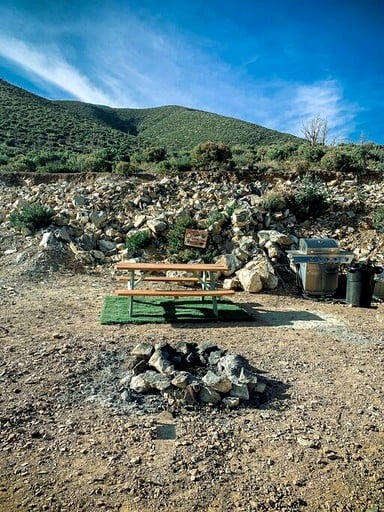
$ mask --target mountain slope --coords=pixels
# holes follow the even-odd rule
[[[83,153],[87,153],[104,148],[113,148],[122,152],[129,152],[136,142],[134,137],[115,129],[107,123],[101,123],[79,113],[71,112],[58,102],[50,101],[0,80],[0,137],[1,151],[8,154],[17,153],[25,153],[32,150],[40,150],[45,149],[62,151],[66,150]]]
[[[80,153],[90,153],[102,149],[110,149],[123,156],[142,146],[160,146],[175,150],[190,149],[200,142],[210,141],[226,143],[230,145],[239,144],[263,145],[300,140],[293,136],[272,130],[247,122],[211,113],[178,106],[168,106],[142,109],[114,108],[75,101],[51,101],[12,85],[0,79],[0,154],[11,156],[18,154],[25,154],[32,150],[69,151]]]
[[[248,122],[203,111],[180,106],[166,106],[143,109],[113,108],[91,105],[78,102],[70,102],[64,101],[58,103],[64,106],[73,113],[81,113],[92,120],[108,124],[114,128],[136,136],[147,143],[154,146],[163,146],[174,149],[190,149],[200,142],[209,141],[226,143],[230,145],[238,144],[265,145],[275,143],[282,143],[300,140],[296,137],[276,131]]]

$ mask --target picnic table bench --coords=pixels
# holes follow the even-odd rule
[[[118,281],[127,281],[127,288],[115,290],[115,294],[119,296],[127,296],[129,299],[129,317],[132,317],[133,311],[133,298],[138,296],[167,297],[200,297],[203,301],[205,296],[212,298],[212,307],[214,315],[218,318],[218,312],[217,297],[235,294],[233,290],[217,289],[217,274],[228,269],[225,265],[197,263],[139,263],[123,261],[116,264],[116,270],[126,272],[129,274],[117,276]],[[161,282],[172,284],[192,283],[195,284],[200,283],[201,289],[142,289],[137,286],[144,281]],[[195,275],[192,276],[169,276],[166,272],[179,272],[184,271]]]

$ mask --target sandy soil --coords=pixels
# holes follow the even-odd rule
[[[0,274],[0,428],[0,511],[89,511],[102,510],[126,512],[177,511],[333,511],[384,511],[384,396],[383,373],[384,349],[384,304],[375,304],[370,308],[350,308],[344,304],[308,300],[280,292],[255,294],[238,293],[234,298],[253,314],[254,322],[245,324],[222,324],[139,326],[102,326],[98,320],[104,296],[113,292],[114,285],[110,277],[67,273],[37,282],[16,280]],[[206,406],[196,409],[153,411],[125,405],[117,387],[126,354],[138,341],[211,341],[246,357],[269,382],[264,401],[259,408],[244,407],[231,411]]]

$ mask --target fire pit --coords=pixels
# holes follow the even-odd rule
[[[233,408],[238,407],[241,403],[260,398],[265,391],[266,385],[246,359],[240,355],[228,352],[219,348],[216,344],[210,342],[200,345],[194,343],[180,342],[175,347],[165,342],[154,345],[147,343],[140,343],[132,350],[124,365],[128,370],[119,382],[121,397],[128,401],[133,400],[139,396],[156,393],[162,396],[167,406],[196,406],[203,404],[215,404]]]

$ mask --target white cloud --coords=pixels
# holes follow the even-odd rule
[[[114,101],[112,97],[102,91],[92,84],[89,79],[72,66],[54,49],[44,50],[25,43],[18,39],[12,37],[0,35],[0,55],[23,69],[56,86],[72,95],[76,98],[82,101],[94,103],[112,105]]]
[[[303,125],[317,116],[328,121],[329,139],[343,140],[348,138],[355,128],[354,120],[358,111],[357,106],[349,102],[344,98],[342,88],[336,80],[326,80],[305,84],[280,80],[272,82],[256,83],[250,85],[246,93],[246,97],[250,98],[246,119],[270,128],[303,137]]]
[[[302,126],[310,120],[318,116],[328,121],[328,125],[331,137],[346,138],[353,131],[354,125],[354,120],[357,110],[356,106],[349,103],[344,99],[342,89],[336,81],[332,80],[328,80],[308,85],[299,85],[296,89],[295,93],[293,97],[291,114],[292,116],[294,133],[302,132]]]

